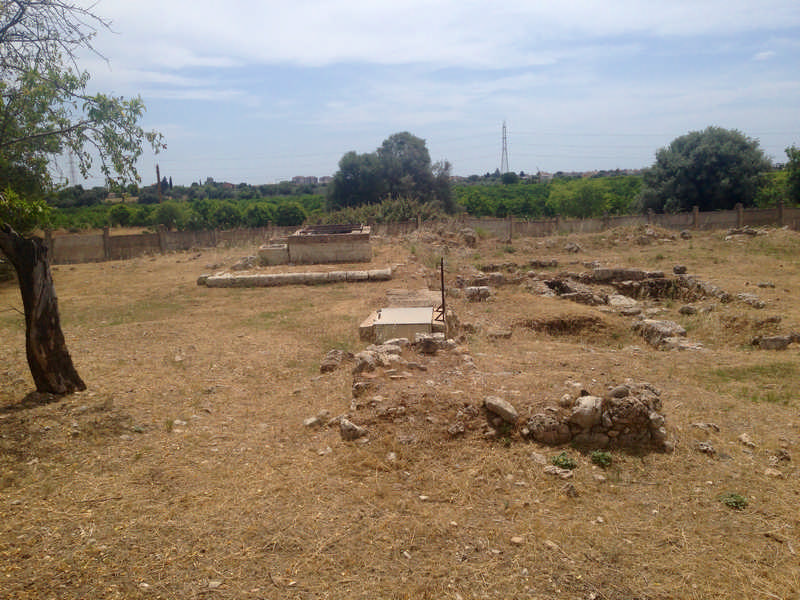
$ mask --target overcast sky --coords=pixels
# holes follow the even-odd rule
[[[372,152],[392,133],[406,131],[425,139],[433,160],[449,159],[456,175],[482,174],[500,167],[502,122],[507,123],[510,170],[527,172],[639,168],[651,165],[656,150],[680,135],[712,125],[736,129],[758,140],[771,159],[783,161],[785,147],[800,143],[800,0],[679,0],[575,1],[373,0],[160,0],[99,0],[94,12],[111,20],[114,33],[100,32],[94,44],[110,61],[85,60],[94,90],[128,96],[141,95],[147,107],[144,126],[164,132],[169,149],[155,157],[149,152],[140,165],[145,184],[155,180],[155,163],[179,185],[214,177],[217,181],[269,183],[299,175],[332,175],[345,151]]]

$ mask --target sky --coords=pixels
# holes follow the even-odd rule
[[[680,135],[712,125],[738,130],[757,140],[770,158],[782,163],[787,145],[800,145],[800,3],[796,0],[577,0],[545,1],[405,0],[267,0],[99,0],[92,10],[111,22],[112,31],[99,31],[93,43],[106,60],[88,54],[80,64],[92,74],[91,89],[128,97],[140,95],[148,108],[142,125],[163,132],[168,148],[156,156],[146,151],[139,166],[144,184],[155,182],[155,165],[178,185],[214,180],[253,184],[272,183],[299,175],[332,176],[346,151],[372,152],[392,133],[407,131],[425,140],[433,161],[449,160],[454,175],[484,174],[501,167],[503,122],[507,127],[509,168],[515,172],[639,169],[652,165],[656,150]]]

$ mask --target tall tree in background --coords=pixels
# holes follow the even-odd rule
[[[656,162],[643,174],[643,186],[640,197],[640,206],[643,210],[652,209],[661,212],[678,212],[691,210],[694,205],[705,211],[731,209],[738,203],[748,206],[753,205],[762,175],[771,169],[771,163],[759,146],[758,141],[750,138],[738,131],[714,127],[709,127],[702,131],[694,131],[673,140],[668,147],[659,149],[656,154]]]
[[[450,181],[450,164],[446,161],[433,164],[424,140],[406,132],[391,134],[374,153],[360,154],[348,152],[342,158],[329,190],[328,205],[330,209],[336,209],[377,203],[387,198],[397,199],[401,198],[425,202],[438,202],[445,211],[452,212],[455,208]]]
[[[143,142],[148,141],[156,151],[163,146],[160,134],[143,130],[139,124],[145,108],[140,98],[127,99],[88,92],[89,75],[77,67],[77,53],[81,50],[95,51],[92,40],[97,31],[110,25],[88,9],[62,0],[3,0],[0,6],[0,195],[0,248],[15,268],[24,305],[26,326],[26,354],[37,392],[63,394],[85,389],[85,384],[77,373],[67,350],[60,324],[57,301],[50,271],[47,246],[40,238],[26,236],[17,217],[35,204],[36,195],[52,187],[49,168],[51,159],[67,151],[72,153],[82,174],[88,175],[95,159],[108,180],[122,184],[139,180],[135,164],[141,155]]]
[[[793,145],[785,150],[788,160],[785,168],[788,174],[787,179],[787,192],[789,199],[793,204],[800,205],[800,149]]]

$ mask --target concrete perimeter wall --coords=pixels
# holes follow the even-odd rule
[[[371,235],[390,236],[407,234],[423,227],[470,228],[503,239],[519,237],[541,237],[558,234],[579,233],[597,233],[611,228],[649,224],[673,230],[692,229],[707,230],[749,226],[787,226],[796,231],[800,231],[800,208],[777,207],[766,209],[738,209],[726,211],[616,216],[588,219],[565,219],[521,220],[509,217],[504,219],[463,216],[442,222],[424,222],[420,220],[397,223],[371,225]],[[90,262],[134,258],[138,256],[207,247],[259,246],[272,239],[289,237],[297,227],[267,227],[247,229],[143,233],[130,235],[111,235],[108,229],[103,233],[52,235],[47,236],[53,264]],[[372,258],[367,241],[367,248],[349,243],[348,248],[334,249],[339,262],[365,262]],[[318,261],[310,241],[305,251],[296,246],[292,248],[291,262],[309,263]],[[330,244],[324,250],[329,257]],[[365,259],[367,250],[371,256]]]

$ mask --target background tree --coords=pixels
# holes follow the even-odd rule
[[[4,0],[0,8],[0,190],[11,190],[3,202],[10,203],[15,194],[25,194],[24,202],[51,188],[50,159],[66,151],[72,153],[83,176],[87,176],[96,159],[104,176],[121,184],[139,180],[135,167],[145,140],[157,150],[163,146],[160,134],[143,130],[139,123],[145,108],[140,98],[129,99],[86,92],[89,74],[77,68],[76,54],[80,48],[93,50],[92,39],[97,29],[109,27],[107,23],[87,9],[64,0]],[[61,330],[57,301],[49,267],[48,249],[42,240],[17,231],[6,221],[0,221],[0,248],[16,269],[25,312],[26,328],[26,354],[37,391],[60,394],[85,389],[85,384],[75,370]]]
[[[302,225],[306,218],[306,214],[302,207],[297,202],[286,202],[279,205],[275,211],[275,221],[278,226],[297,226]]]
[[[785,150],[788,160],[785,169],[787,173],[787,192],[789,199],[793,204],[800,205],[800,149],[793,145]]]
[[[358,154],[352,151],[345,154],[339,161],[339,170],[335,173],[329,189],[328,200],[328,205],[331,210],[368,204],[377,203],[386,195],[387,191],[385,184],[382,178],[380,160],[375,153]]]
[[[383,200],[403,198],[424,202],[438,202],[448,213],[455,209],[450,182],[450,164],[446,161],[433,165],[424,140],[406,132],[391,134],[374,153],[360,154],[349,152],[343,156],[328,192],[328,208],[332,210],[378,203]]]
[[[703,211],[709,211],[733,208],[738,202],[748,207],[753,205],[762,175],[771,169],[771,163],[760,148],[758,141],[750,138],[738,131],[714,127],[709,127],[702,131],[694,131],[673,140],[668,147],[659,149],[656,153],[656,162],[643,174],[643,185],[640,198],[640,207],[644,210],[652,208],[657,211],[674,212],[689,211],[696,205]]]

